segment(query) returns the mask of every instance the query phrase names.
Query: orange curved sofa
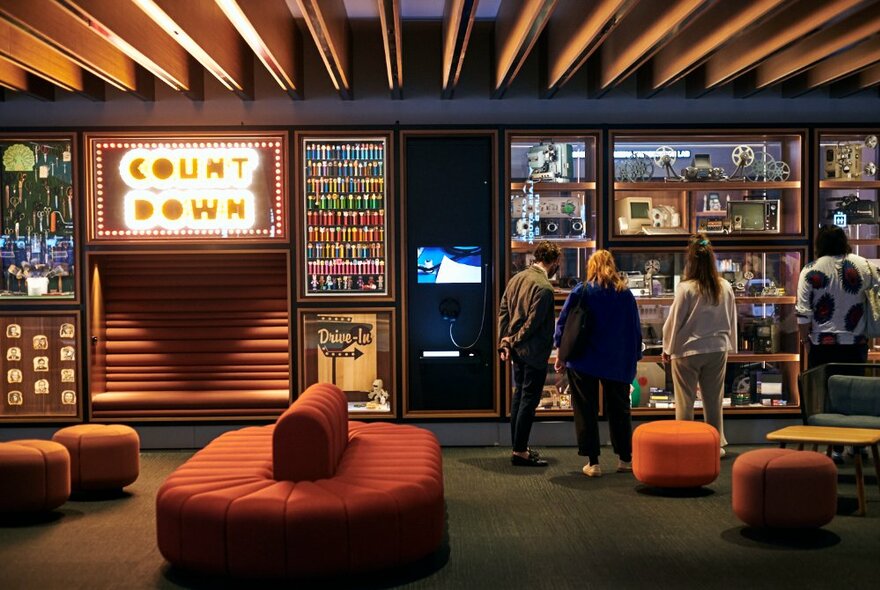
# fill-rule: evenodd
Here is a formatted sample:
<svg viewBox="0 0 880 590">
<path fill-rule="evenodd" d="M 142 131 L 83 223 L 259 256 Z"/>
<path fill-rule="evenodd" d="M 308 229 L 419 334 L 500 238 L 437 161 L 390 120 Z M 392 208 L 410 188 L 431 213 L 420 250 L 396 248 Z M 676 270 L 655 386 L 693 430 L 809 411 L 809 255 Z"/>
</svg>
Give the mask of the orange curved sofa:
<svg viewBox="0 0 880 590">
<path fill-rule="evenodd" d="M 445 518 L 441 451 L 434 434 L 414 426 L 380 423 L 348 422 L 346 397 L 335 385 L 321 384 L 310 386 L 273 425 L 243 429 L 221 435 L 169 476 L 157 494 L 157 531 L 159 551 L 172 564 L 195 571 L 241 577 L 303 577 L 360 573 L 412 562 L 435 551 L 442 541 Z"/>
</svg>

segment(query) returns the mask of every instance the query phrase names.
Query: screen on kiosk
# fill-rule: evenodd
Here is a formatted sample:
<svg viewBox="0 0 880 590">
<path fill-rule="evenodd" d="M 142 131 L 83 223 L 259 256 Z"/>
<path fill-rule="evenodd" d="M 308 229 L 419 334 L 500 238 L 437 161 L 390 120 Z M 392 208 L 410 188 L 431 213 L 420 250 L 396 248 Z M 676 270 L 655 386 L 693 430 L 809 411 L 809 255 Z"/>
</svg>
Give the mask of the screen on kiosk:
<svg viewBox="0 0 880 590">
<path fill-rule="evenodd" d="M 477 246 L 449 246 L 443 247 L 428 246 L 417 248 L 417 283 L 436 284 L 481 283 L 481 266 L 482 262 L 481 247 Z"/>
</svg>

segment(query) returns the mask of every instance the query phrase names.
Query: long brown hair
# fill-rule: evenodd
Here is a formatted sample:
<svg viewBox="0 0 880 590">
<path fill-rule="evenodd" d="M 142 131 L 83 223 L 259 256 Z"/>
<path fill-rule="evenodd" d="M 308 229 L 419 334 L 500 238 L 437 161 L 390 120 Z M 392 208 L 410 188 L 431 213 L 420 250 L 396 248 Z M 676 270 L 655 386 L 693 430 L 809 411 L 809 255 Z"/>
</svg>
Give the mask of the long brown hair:
<svg viewBox="0 0 880 590">
<path fill-rule="evenodd" d="M 627 287 L 626 282 L 620 275 L 618 271 L 614 260 L 611 254 L 608 250 L 601 249 L 595 251 L 588 260 L 586 282 L 592 283 L 603 288 L 612 288 L 618 291 L 624 291 Z"/>
<path fill-rule="evenodd" d="M 684 280 L 692 280 L 696 282 L 700 294 L 710 299 L 714 305 L 718 305 L 720 301 L 721 290 L 720 277 L 717 270 L 716 259 L 711 244 L 705 234 L 699 233 L 691 237 L 688 244 L 684 274 Z"/>
</svg>

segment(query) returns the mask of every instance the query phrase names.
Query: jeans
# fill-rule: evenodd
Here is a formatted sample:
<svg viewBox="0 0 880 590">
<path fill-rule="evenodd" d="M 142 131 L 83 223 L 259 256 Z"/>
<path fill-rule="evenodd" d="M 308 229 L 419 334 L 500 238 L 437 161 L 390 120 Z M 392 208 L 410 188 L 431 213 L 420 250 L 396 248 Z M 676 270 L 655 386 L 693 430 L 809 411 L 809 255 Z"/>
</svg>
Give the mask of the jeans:
<svg viewBox="0 0 880 590">
<path fill-rule="evenodd" d="M 528 442 L 536 410 L 540 401 L 542 391 L 546 380 L 547 372 L 546 365 L 542 368 L 538 368 L 513 360 L 513 369 L 514 391 L 511 403 L 511 438 L 514 452 L 526 452 L 528 448 Z"/>
</svg>

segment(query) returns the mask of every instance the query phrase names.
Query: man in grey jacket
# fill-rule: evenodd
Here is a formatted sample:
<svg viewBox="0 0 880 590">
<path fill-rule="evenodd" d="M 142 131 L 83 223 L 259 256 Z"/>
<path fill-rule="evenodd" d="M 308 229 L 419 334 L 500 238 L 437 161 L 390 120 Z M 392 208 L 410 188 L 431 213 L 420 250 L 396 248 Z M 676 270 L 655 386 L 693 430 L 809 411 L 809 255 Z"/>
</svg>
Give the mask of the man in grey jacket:
<svg viewBox="0 0 880 590">
<path fill-rule="evenodd" d="M 548 360 L 552 349 L 555 324 L 554 309 L 554 291 L 548 279 L 557 272 L 561 250 L 558 246 L 547 241 L 538 243 L 534 253 L 535 263 L 530 267 L 516 274 L 509 282 L 502 297 L 498 320 L 499 354 L 502 361 L 511 360 L 513 364 L 514 391 L 511 402 L 511 434 L 513 449 L 511 461 L 514 466 L 546 466 L 547 462 L 528 449 L 529 436 L 546 378 Z"/>
</svg>

